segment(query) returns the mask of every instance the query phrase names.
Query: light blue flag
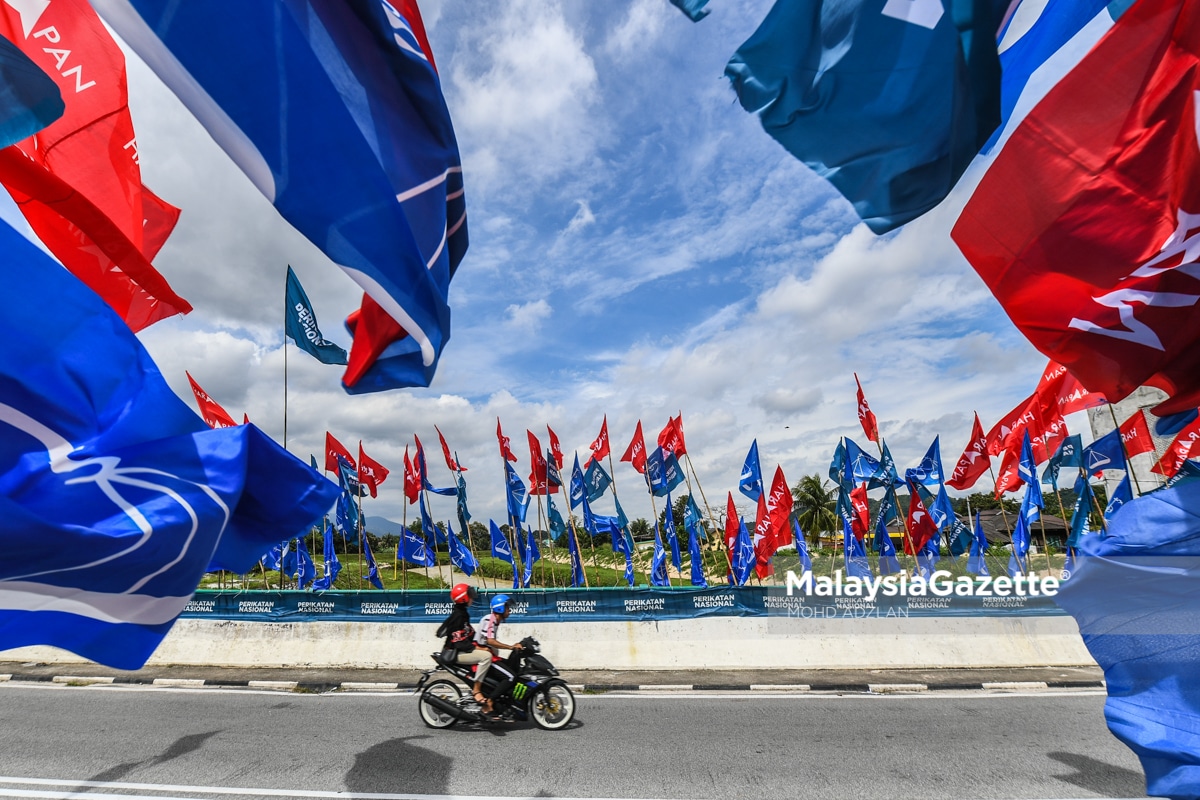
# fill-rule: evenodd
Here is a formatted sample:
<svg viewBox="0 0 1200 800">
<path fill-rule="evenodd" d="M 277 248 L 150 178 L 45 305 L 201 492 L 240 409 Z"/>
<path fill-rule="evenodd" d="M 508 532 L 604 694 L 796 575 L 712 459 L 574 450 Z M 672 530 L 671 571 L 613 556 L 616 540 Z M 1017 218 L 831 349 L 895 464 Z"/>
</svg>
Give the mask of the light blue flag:
<svg viewBox="0 0 1200 800">
<path fill-rule="evenodd" d="M 932 504 L 927 507 L 930 517 L 940 531 L 952 530 L 957 520 L 953 507 L 943 483 L 939 488 L 936 498 Z"/>
<path fill-rule="evenodd" d="M 874 233 L 883 233 L 919 216 L 938 204 L 946 195 L 999 122 L 1000 75 L 995 36 L 1006 2 L 958 2 L 947 8 L 938 0 L 821 2 L 778 0 L 755 34 L 740 47 L 725 69 L 745 110 L 758 114 L 764 129 L 788 151 L 835 185 Z"/>
<path fill-rule="evenodd" d="M 183 609 L 206 571 L 247 572 L 270 546 L 309 528 L 333 505 L 338 488 L 251 425 L 212 430 L 171 390 L 129 327 L 92 291 L 8 226 L 0 222 L 0 250 L 4 255 L 5 290 L 0 293 L 0 335 L 11 344 L 0 364 L 0 534 L 0 648 L 35 645 L 55 646 L 117 669 L 140 669 Z"/>
<path fill-rule="evenodd" d="M 588 494 L 587 487 L 582 470 L 579 464 L 578 456 L 576 453 L 574 460 L 569 487 L 569 494 L 570 504 L 572 509 L 577 508 Z"/>
<path fill-rule="evenodd" d="M 871 488 L 877 488 L 888 484 L 880 462 L 863 450 L 852 440 L 852 439 L 845 437 L 846 461 L 845 469 L 852 477 L 854 485 L 865 483 Z"/>
<path fill-rule="evenodd" d="M 449 332 L 448 286 L 467 247 L 466 212 L 458 147 L 431 54 L 426 52 L 418 21 L 408 21 L 391 3 L 374 0 L 270 0 L 238 4 L 233 25 L 229 8 L 213 3 L 172 3 L 161 0 L 99 0 L 94 6 L 188 108 L 280 214 L 359 284 L 407 335 L 389 344 L 392 336 L 382 336 L 378 360 L 370 357 L 374 315 L 367 312 L 358 324 L 372 329 L 356 332 L 366 346 L 359 365 L 352 347 L 348 377 L 366 371 L 347 391 L 360 392 L 429 384 Z"/>
<path fill-rule="evenodd" d="M 1041 482 L 1052 486 L 1056 492 L 1058 488 L 1057 482 L 1061 468 L 1074 467 L 1083 467 L 1082 456 L 1083 451 L 1081 435 L 1075 434 L 1065 438 L 1048 462 L 1042 476 Z"/>
<path fill-rule="evenodd" d="M 334 365 L 346 365 L 348 357 L 346 351 L 337 345 L 324 339 L 319 327 L 309 299 L 293 270 L 289 265 L 287 270 L 285 310 L 285 332 L 287 337 L 292 339 L 298 347 L 323 363 Z"/>
<path fill-rule="evenodd" d="M 651 585 L 656 586 L 670 586 L 670 582 L 666 566 L 667 557 L 664 549 L 657 521 L 655 524 L 655 540 L 650 580 Z"/>
<path fill-rule="evenodd" d="M 547 516 L 552 539 L 556 542 L 568 535 L 567 526 L 561 515 L 555 507 L 551 497 L 547 494 Z"/>
<path fill-rule="evenodd" d="M 343 491 L 338 495 L 335 510 L 335 523 L 344 536 L 356 536 L 359 526 L 359 511 L 355 501 L 347 492 Z"/>
<path fill-rule="evenodd" d="M 732 577 L 736 585 L 740 586 L 745 585 L 755 570 L 757 560 L 752 539 L 745 525 L 744 519 L 739 518 L 739 527 L 733 554 L 731 561 Z"/>
<path fill-rule="evenodd" d="M 671 561 L 676 570 L 681 570 L 681 555 L 677 532 L 673 517 L 671 498 L 669 492 L 666 496 L 666 506 L 664 511 L 665 519 L 666 536 L 671 550 Z"/>
<path fill-rule="evenodd" d="M 523 559 L 524 563 L 524 570 L 522 578 L 522 586 L 527 589 L 531 582 L 533 567 L 534 563 L 541 558 L 540 551 L 536 538 L 532 529 L 525 530 Z"/>
<path fill-rule="evenodd" d="M 979 512 L 976 511 L 975 522 L 971 547 L 966 566 L 967 571 L 979 576 L 990 576 L 986 561 L 985 554 L 989 545 L 982 527 Z"/>
<path fill-rule="evenodd" d="M 1133 499 L 1129 473 L 1127 472 L 1123 478 L 1112 492 L 1104 512 L 1104 517 L 1106 521 L 1110 520 L 1127 504 Z"/>
<path fill-rule="evenodd" d="M 939 437 L 936 437 L 917 467 L 906 470 L 906 477 L 908 481 L 918 483 L 928 487 L 936 487 L 941 485 L 943 481 L 943 472 L 940 454 Z"/>
<path fill-rule="evenodd" d="M 361 533 L 360 541 L 362 552 L 366 559 L 368 569 L 366 577 L 371 584 L 377 589 L 383 589 L 383 585 L 379 573 L 378 568 L 365 531 Z"/>
<path fill-rule="evenodd" d="M 409 528 L 405 528 L 402 533 L 399 548 L 399 555 L 401 559 L 420 566 L 431 567 L 437 564 L 435 555 L 430 548 L 426 536 Z"/>
<path fill-rule="evenodd" d="M 59 89 L 55 82 L 18 48 L 4 37 L 0 37 L 0 147 L 6 147 L 31 136 L 62 116 L 65 106 Z"/>
<path fill-rule="evenodd" d="M 670 0 L 671 3 L 678 8 L 695 23 L 706 16 L 710 13 L 705 7 L 710 0 Z"/>
<path fill-rule="evenodd" d="M 739 479 L 739 491 L 756 503 L 763 492 L 763 485 L 760 462 L 756 438 L 752 443 L 746 458 Z"/>
<path fill-rule="evenodd" d="M 323 534 L 323 548 L 324 568 L 322 576 L 314 581 L 312 587 L 313 591 L 325 591 L 333 588 L 334 584 L 341 569 L 341 565 L 336 553 L 335 547 L 334 530 L 327 522 Z"/>
<path fill-rule="evenodd" d="M 314 580 L 316 573 L 315 565 L 308 550 L 304 537 L 299 537 L 297 540 L 297 589 L 304 589 Z"/>
<path fill-rule="evenodd" d="M 1040 481 L 1037 475 L 1036 462 L 1033 453 L 1028 429 L 1025 429 L 1021 453 L 1018 463 L 1018 474 L 1026 485 L 1026 501 L 1040 508 L 1044 505 Z"/>
<path fill-rule="evenodd" d="M 513 556 L 510 542 L 494 521 L 489 520 L 491 551 L 492 558 L 493 557 L 513 565 Z"/>
<path fill-rule="evenodd" d="M 594 502 L 606 491 L 611 484 L 611 479 L 597 460 L 593 460 L 585 472 L 583 479 L 588 500 Z M 572 503 L 573 507 L 578 504 Z"/>
<path fill-rule="evenodd" d="M 699 508 L 695 503 L 692 495 L 688 495 L 687 502 L 685 508 L 684 525 L 687 530 L 701 539 L 706 541 L 707 537 L 702 518 Z"/>
<path fill-rule="evenodd" d="M 1135 752 L 1145 771 L 1147 795 L 1158 797 L 1200 797 L 1200 635 L 1200 502 L 1200 481 L 1187 481 L 1174 487 L 1152 492 L 1131 501 L 1114 519 L 1105 536 L 1082 536 L 1074 574 L 1055 596 L 1055 601 L 1075 618 L 1086 646 L 1105 674 L 1107 695 L 1105 717 L 1112 733 Z"/>
<path fill-rule="evenodd" d="M 707 587 L 708 585 L 703 568 L 703 559 L 700 547 L 700 540 L 693 528 L 689 530 L 689 551 L 690 563 L 691 585 L 699 587 Z"/>
<path fill-rule="evenodd" d="M 829 477 L 837 486 L 845 486 L 845 478 L 847 455 L 847 450 L 845 444 L 844 439 L 840 439 L 829 467 L 828 472 Z"/>
<path fill-rule="evenodd" d="M 469 576 L 473 575 L 478 567 L 477 560 L 471 551 L 453 531 L 449 520 L 447 526 L 449 557 L 453 565 Z M 469 538 L 465 529 L 462 531 L 464 538 Z"/>
<path fill-rule="evenodd" d="M 1071 531 L 1067 542 L 1068 548 L 1075 548 L 1079 546 L 1080 538 L 1087 529 L 1088 518 L 1092 509 L 1094 498 L 1092 488 L 1085 474 L 1080 472 L 1076 479 L 1074 487 L 1076 498 L 1072 513 L 1071 524 Z"/>
<path fill-rule="evenodd" d="M 792 521 L 794 541 L 795 545 L 800 561 L 802 572 L 812 570 L 812 562 L 807 547 L 804 534 L 799 525 L 798 521 L 793 517 Z"/>
<path fill-rule="evenodd" d="M 874 577 L 867 557 L 865 547 L 862 541 L 855 537 L 848 522 L 843 519 L 844 549 L 844 565 L 847 577 L 868 578 Z"/>
</svg>

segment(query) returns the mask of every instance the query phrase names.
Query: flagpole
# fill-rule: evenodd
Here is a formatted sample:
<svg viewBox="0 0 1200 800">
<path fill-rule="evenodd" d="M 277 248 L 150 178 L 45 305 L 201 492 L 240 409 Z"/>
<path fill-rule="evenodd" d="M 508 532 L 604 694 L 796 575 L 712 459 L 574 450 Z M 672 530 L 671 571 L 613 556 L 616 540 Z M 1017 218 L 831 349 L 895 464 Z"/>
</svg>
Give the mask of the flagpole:
<svg viewBox="0 0 1200 800">
<path fill-rule="evenodd" d="M 358 589 L 362 590 L 363 568 L 363 564 L 365 556 L 365 539 L 364 535 L 365 527 L 365 522 L 362 515 L 361 497 L 362 493 L 362 485 L 360 481 L 356 490 L 356 499 L 358 511 L 358 518 L 356 527 L 359 543 L 359 572 Z"/>
<path fill-rule="evenodd" d="M 401 556 L 404 537 L 407 532 L 407 497 L 402 498 L 402 532 L 397 542 L 396 551 L 396 556 L 394 564 L 394 569 L 393 580 L 396 580 L 398 567 L 401 560 Z M 407 591 L 407 567 L 402 577 L 402 590 Z"/>
<path fill-rule="evenodd" d="M 615 466 L 612 458 L 611 439 L 608 440 L 609 449 L 607 454 L 610 466 L 610 485 L 615 503 L 619 503 L 615 482 Z M 636 583 L 637 557 L 637 548 L 633 538 L 631 530 L 628 544 L 631 549 L 629 556 L 630 560 L 634 567 L 635 581 Z M 616 586 L 620 586 L 620 579 L 617 580 Z"/>
<path fill-rule="evenodd" d="M 904 511 L 900 508 L 895 486 L 892 483 L 889 475 L 885 474 L 883 477 L 889 481 L 888 493 L 890 492 L 895 509 L 897 518 L 900 520 L 903 531 L 904 554 L 907 555 L 907 550 L 913 550 L 912 556 L 914 569 L 916 568 L 916 555 L 915 548 L 912 542 L 911 535 L 907 522 L 907 511 Z M 880 433 L 876 442 L 882 462 L 883 457 L 884 437 Z M 887 525 L 885 521 L 884 526 L 885 535 L 891 536 L 887 532 Z M 915 488 L 910 485 L 908 487 L 911 493 L 915 493 Z M 905 569 L 907 572 L 907 565 Z"/>
<path fill-rule="evenodd" d="M 477 568 L 481 573 L 480 581 L 485 589 L 487 588 L 486 583 L 486 576 L 482 572 L 481 566 L 476 555 L 469 520 L 465 519 L 465 516 L 460 520 L 464 526 L 467 537 L 467 546 L 473 557 L 475 557 L 477 564 Z M 462 469 L 456 470 L 458 479 L 462 480 L 465 487 L 465 480 L 462 476 Z M 459 463 L 457 456 L 457 452 L 454 452 L 454 460 L 457 467 Z M 458 482 L 456 479 L 456 490 Z"/>
<path fill-rule="evenodd" d="M 1113 404 L 1105 402 L 1110 412 L 1117 434 L 1122 453 L 1124 457 L 1128 474 L 1132 476 L 1134 485 L 1139 496 L 1143 495 L 1135 471 L 1134 471 L 1122 436 L 1120 430 L 1120 426 L 1117 421 Z"/>
<path fill-rule="evenodd" d="M 711 522 L 716 526 L 716 519 L 708 503 L 701 483 L 695 470 L 689 454 L 685 451 L 684 455 L 687 462 L 687 468 L 691 471 L 692 476 L 695 480 L 707 513 Z M 691 494 L 691 487 L 690 482 L 688 480 L 689 494 Z M 730 570 L 732 573 L 732 560 L 729 561 Z M 688 478 L 685 471 L 685 479 Z M 702 558 L 702 568 L 704 566 Z M 726 552 L 727 558 L 729 554 Z"/>
<path fill-rule="evenodd" d="M 1007 515 L 1003 505 L 1003 498 L 998 496 L 999 509 L 1001 513 L 1005 526 L 1008 530 L 1010 537 L 1010 543 L 1011 545 L 1012 533 L 1016 532 L 1007 519 Z M 991 462 L 990 455 L 988 465 L 989 473 L 993 481 L 994 487 L 998 488 L 997 480 Z"/>
<path fill-rule="evenodd" d="M 537 493 L 537 524 L 540 530 L 543 523 L 543 512 L 541 500 L 541 495 Z M 546 586 L 545 567 L 544 561 L 547 559 L 543 558 L 539 560 L 539 572 L 543 585 Z M 550 582 L 553 588 L 557 588 L 554 579 L 554 570 L 552 566 Z M 550 554 L 554 556 L 553 547 L 553 535 L 549 538 L 551 543 L 550 550 Z M 533 474 L 533 481 L 536 485 L 536 474 Z M 548 487 L 548 477 L 545 485 Z"/>
<path fill-rule="evenodd" d="M 283 448 L 287 450 L 287 425 L 288 391 L 287 334 L 287 319 L 288 303 L 285 291 L 285 319 L 283 349 L 284 371 L 284 393 L 283 416 Z"/>
</svg>

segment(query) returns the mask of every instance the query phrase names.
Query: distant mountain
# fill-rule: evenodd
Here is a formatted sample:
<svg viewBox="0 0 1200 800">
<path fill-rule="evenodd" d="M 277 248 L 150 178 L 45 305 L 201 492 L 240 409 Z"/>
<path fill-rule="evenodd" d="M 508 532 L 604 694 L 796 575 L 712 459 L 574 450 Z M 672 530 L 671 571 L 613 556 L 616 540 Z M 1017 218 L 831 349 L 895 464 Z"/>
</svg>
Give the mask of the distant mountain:
<svg viewBox="0 0 1200 800">
<path fill-rule="evenodd" d="M 368 532 L 377 536 L 387 535 L 400 536 L 404 530 L 404 526 L 400 523 L 378 516 L 371 516 L 367 515 L 365 519 L 365 528 Z"/>
</svg>

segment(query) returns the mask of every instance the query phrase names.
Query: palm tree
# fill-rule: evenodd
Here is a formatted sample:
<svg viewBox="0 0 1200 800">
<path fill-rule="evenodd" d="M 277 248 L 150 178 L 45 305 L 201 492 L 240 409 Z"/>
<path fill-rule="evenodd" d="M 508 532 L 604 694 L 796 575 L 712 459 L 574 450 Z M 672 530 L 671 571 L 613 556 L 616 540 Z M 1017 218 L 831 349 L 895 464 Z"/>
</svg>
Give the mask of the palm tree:
<svg viewBox="0 0 1200 800">
<path fill-rule="evenodd" d="M 818 473 L 803 477 L 791 490 L 795 503 L 794 511 L 801 527 L 808 535 L 813 544 L 819 546 L 821 533 L 836 531 L 837 526 L 836 497 L 828 482 L 822 479 Z"/>
</svg>

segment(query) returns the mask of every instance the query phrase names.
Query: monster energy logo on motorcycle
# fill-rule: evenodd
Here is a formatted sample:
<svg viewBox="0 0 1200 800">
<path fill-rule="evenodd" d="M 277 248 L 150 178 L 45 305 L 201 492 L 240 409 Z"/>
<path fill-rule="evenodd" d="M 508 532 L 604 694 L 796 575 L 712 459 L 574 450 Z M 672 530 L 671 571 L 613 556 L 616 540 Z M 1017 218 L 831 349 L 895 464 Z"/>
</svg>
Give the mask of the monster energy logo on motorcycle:
<svg viewBox="0 0 1200 800">
<path fill-rule="evenodd" d="M 512 692 L 513 698 L 519 700 L 523 698 L 529 689 L 529 685 L 522 683 L 517 683 Z"/>
</svg>

